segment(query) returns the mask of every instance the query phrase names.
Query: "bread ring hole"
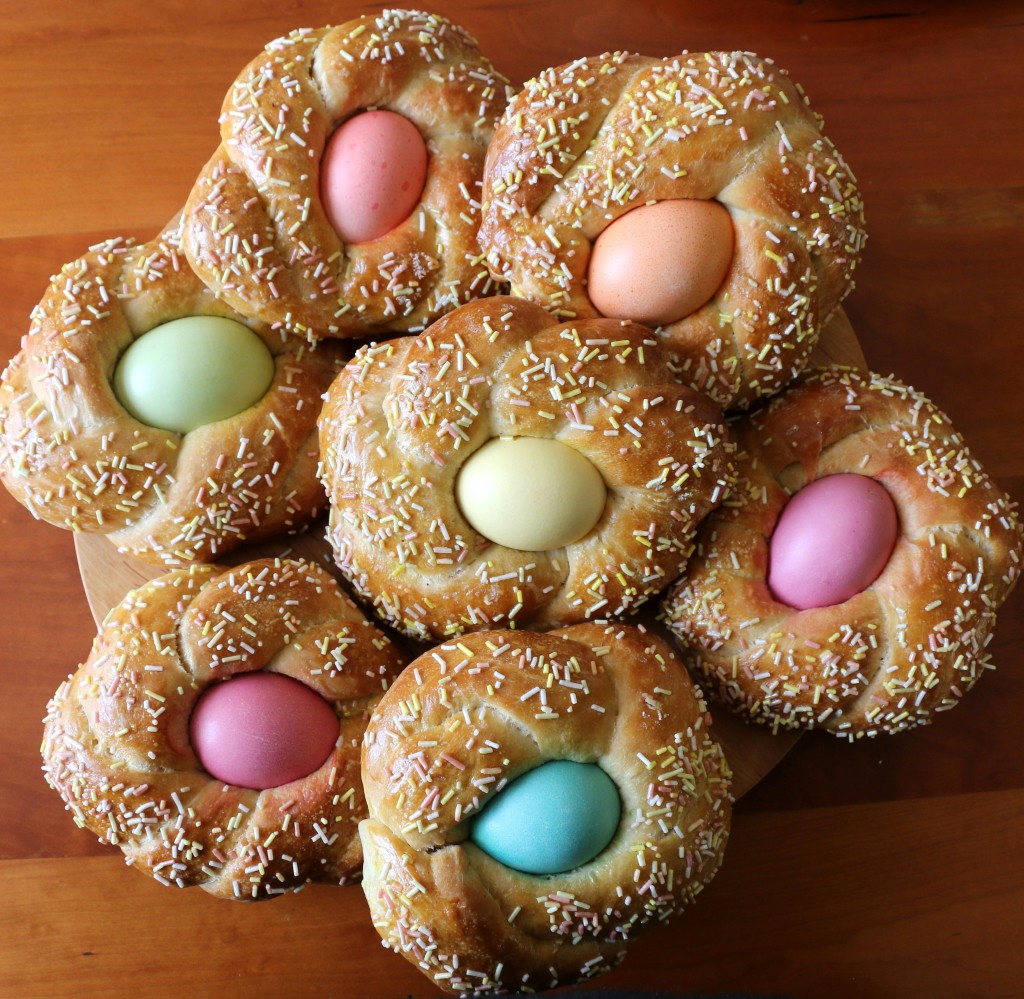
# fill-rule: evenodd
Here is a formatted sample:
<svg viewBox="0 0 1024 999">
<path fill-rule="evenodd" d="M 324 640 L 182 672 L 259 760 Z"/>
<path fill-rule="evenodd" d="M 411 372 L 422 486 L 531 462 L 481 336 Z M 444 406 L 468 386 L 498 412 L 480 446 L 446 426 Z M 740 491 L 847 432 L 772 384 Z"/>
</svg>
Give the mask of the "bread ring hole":
<svg viewBox="0 0 1024 999">
<path fill-rule="evenodd" d="M 472 527 L 490 541 L 514 549 L 526 551 L 548 551 L 562 548 L 585 537 L 601 519 L 607 502 L 607 487 L 598 469 L 579 451 L 557 440 L 533 437 L 497 437 L 488 441 L 468 458 L 460 470 L 455 485 L 456 500 L 463 515 Z"/>
<path fill-rule="evenodd" d="M 868 588 L 878 578 L 891 557 L 899 531 L 899 521 L 895 504 L 887 489 L 874 478 L 854 473 L 839 473 L 816 480 L 793 494 L 781 512 L 769 541 L 768 586 L 773 598 L 786 605 L 801 610 L 840 604 Z"/>
<path fill-rule="evenodd" d="M 189 316 L 158 325 L 133 341 L 120 357 L 113 373 L 112 386 L 116 399 L 130 415 L 142 423 L 158 429 L 184 433 L 240 414 L 261 400 L 274 380 L 275 364 L 271 352 L 257 334 L 239 321 L 217 316 Z"/>
<path fill-rule="evenodd" d="M 726 278 L 734 256 L 735 236 L 731 215 L 718 201 L 672 198 L 635 208 L 611 223 L 594 242 L 588 267 L 587 284 L 590 301 L 606 317 L 637 321 L 652 326 L 666 326 L 691 315 L 713 298 Z"/>
<path fill-rule="evenodd" d="M 417 126 L 405 116 L 389 110 L 366 110 L 346 120 L 328 138 L 320 164 L 320 197 L 330 223 L 344 243 L 357 244 L 378 239 L 408 219 L 420 201 L 426 181 L 428 158 L 427 146 Z"/>
<path fill-rule="evenodd" d="M 210 686 L 197 700 L 188 724 L 193 750 L 202 767 L 216 779 L 235 786 L 262 790 L 290 783 L 318 770 L 329 757 L 339 737 L 339 722 L 333 708 L 323 697 L 300 681 L 278 673 L 255 671 L 234 676 Z"/>
<path fill-rule="evenodd" d="M 555 759 L 546 762 L 515 779 L 494 797 L 472 821 L 469 838 L 479 849 L 506 866 L 525 873 L 539 875 L 559 874 L 581 867 L 598 857 L 615 837 L 622 815 L 621 797 L 613 780 L 598 764 Z"/>
<path fill-rule="evenodd" d="M 810 474 L 801 462 L 792 462 L 775 475 L 775 479 L 782 488 L 791 495 L 802 489 L 807 482 Z M 813 475 L 813 465 L 809 472 Z"/>
</svg>

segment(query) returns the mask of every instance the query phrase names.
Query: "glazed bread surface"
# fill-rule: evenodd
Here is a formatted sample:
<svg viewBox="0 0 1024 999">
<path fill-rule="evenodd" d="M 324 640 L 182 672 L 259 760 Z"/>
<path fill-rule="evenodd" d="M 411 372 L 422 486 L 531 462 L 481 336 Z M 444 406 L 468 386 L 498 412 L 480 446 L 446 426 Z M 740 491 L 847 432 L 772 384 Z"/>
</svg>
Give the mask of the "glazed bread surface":
<svg viewBox="0 0 1024 999">
<path fill-rule="evenodd" d="M 274 41 L 243 70 L 225 98 L 220 121 L 222 143 L 198 179 L 186 206 L 185 250 L 200 276 L 236 310 L 311 337 L 356 336 L 422 329 L 428 322 L 467 300 L 491 293 L 494 287 L 477 242 L 480 184 L 487 145 L 507 100 L 506 83 L 463 29 L 437 15 L 390 8 L 334 27 L 298 31 Z M 334 128 L 367 108 L 390 110 L 415 124 L 428 147 L 427 179 L 419 204 L 404 222 L 375 240 L 345 245 L 329 221 L 319 192 L 320 159 Z"/>
<path fill-rule="evenodd" d="M 263 900 L 312 882 L 341 884 L 359 877 L 362 856 L 356 825 L 367 814 L 360 775 L 360 747 L 368 715 L 404 662 L 385 636 L 367 621 L 324 570 L 310 563 L 268 559 L 229 568 L 207 565 L 175 570 L 128 594 L 106 617 L 85 663 L 59 688 L 48 707 L 42 748 L 46 780 L 61 794 L 77 823 L 124 852 L 126 862 L 164 884 L 180 887 L 200 886 L 215 896 L 241 900 Z M 261 669 L 297 679 L 324 698 L 338 716 L 338 740 L 323 765 L 302 779 L 261 791 L 222 783 L 202 768 L 191 745 L 189 725 L 193 708 L 204 691 L 219 681 Z"/>
<path fill-rule="evenodd" d="M 242 317 L 214 297 L 193 272 L 181 250 L 181 221 L 179 216 L 156 239 L 140 244 L 128 239 L 110 239 L 62 268 L 33 314 L 30 330 L 0 381 L 0 481 L 37 518 L 69 530 L 104 534 L 125 553 L 170 566 L 216 559 L 242 543 L 302 529 L 325 501 L 316 473 L 318 457 L 316 427 L 320 398 L 346 358 L 339 343 L 313 347 L 301 338 Z M 145 425 L 128 413 L 111 386 L 118 360 L 134 340 L 161 324 L 192 316 L 221 316 L 245 323 L 269 349 L 274 361 L 273 381 L 261 399 L 241 413 L 182 434 Z"/>
<path fill-rule="evenodd" d="M 373 712 L 364 743 L 363 772 L 370 817 L 359 826 L 366 856 L 363 886 L 375 924 L 386 945 L 417 965 L 440 989 L 454 993 L 545 989 L 602 973 L 619 962 L 633 938 L 647 922 L 666 919 L 692 901 L 719 868 L 727 837 L 731 807 L 728 766 L 710 729 L 710 716 L 682 665 L 663 641 L 634 627 L 584 624 L 546 635 L 504 631 L 471 634 L 426 653 L 410 665 Z M 598 764 L 615 782 L 622 804 L 620 824 L 609 845 L 591 861 L 560 875 L 530 875 L 505 866 L 468 840 L 468 821 L 515 778 L 552 759 Z"/>
<path fill-rule="evenodd" d="M 695 555 L 662 607 L 698 679 L 720 700 L 747 718 L 776 727 L 824 729 L 849 739 L 912 728 L 955 706 L 991 664 L 986 650 L 998 610 L 1021 573 L 1022 533 L 1014 504 L 990 479 L 944 414 L 922 395 L 894 379 L 846 368 L 811 369 L 761 410 L 733 424 L 739 447 L 739 481 L 729 500 L 701 528 Z M 784 505 L 803 485 L 842 472 L 872 477 L 886 489 L 896 507 L 899 526 L 895 549 L 874 583 L 843 603 L 800 611 L 776 601 L 768 587 L 769 541 Z"/>
<path fill-rule="evenodd" d="M 506 296 L 463 305 L 418 336 L 363 347 L 331 386 L 321 417 L 322 476 L 331 502 L 329 533 L 338 565 L 360 594 L 389 623 L 418 639 L 431 639 L 497 626 L 540 628 L 629 613 L 672 581 L 686 562 L 698 522 L 725 497 L 731 480 L 731 448 L 720 409 L 704 395 L 676 383 L 657 343 L 646 328 L 617 320 L 595 319 L 560 324 L 538 305 Z M 557 440 L 582 454 L 599 470 L 608 498 L 596 526 L 579 540 L 553 551 L 523 551 L 490 541 L 470 525 L 456 501 L 456 481 L 462 467 L 479 448 L 497 437 L 537 437 Z"/>
<path fill-rule="evenodd" d="M 822 327 L 853 285 L 852 277 L 865 237 L 861 199 L 851 170 L 821 130 L 821 123 L 798 86 L 770 60 L 745 52 L 686 53 L 662 59 L 616 52 L 581 59 L 541 72 L 510 102 L 488 151 L 480 238 L 494 276 L 511 284 L 512 293 L 536 301 L 564 319 L 599 315 L 587 292 L 587 272 L 594 242 L 606 228 L 635 207 L 673 199 L 715 200 L 730 213 L 735 239 L 734 259 L 717 293 L 696 311 L 659 329 L 681 379 L 712 396 L 726 408 L 746 407 L 788 383 L 806 364 Z"/>
</svg>

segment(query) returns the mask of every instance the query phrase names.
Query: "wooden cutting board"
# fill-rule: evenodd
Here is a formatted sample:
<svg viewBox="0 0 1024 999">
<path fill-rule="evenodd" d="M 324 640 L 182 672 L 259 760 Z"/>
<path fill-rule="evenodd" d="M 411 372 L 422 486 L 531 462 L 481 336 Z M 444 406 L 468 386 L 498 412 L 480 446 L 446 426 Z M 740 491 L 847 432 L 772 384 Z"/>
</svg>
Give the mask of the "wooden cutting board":
<svg viewBox="0 0 1024 999">
<path fill-rule="evenodd" d="M 162 568 L 122 554 L 102 535 L 79 534 L 74 538 L 81 579 L 90 608 L 97 623 L 131 590 L 160 574 Z M 733 793 L 738 800 L 778 764 L 799 738 L 799 733 L 789 732 L 772 733 L 769 729 L 744 723 L 722 708 L 714 706 L 712 710 L 716 732 L 734 774 Z M 222 561 L 226 564 L 236 564 L 262 557 L 288 555 L 318 562 L 340 579 L 340 574 L 334 570 L 322 520 L 301 535 L 246 547 L 232 553 Z M 838 310 L 826 328 L 812 356 L 813 364 L 837 363 L 866 367 L 864 357 L 850 324 L 842 310 Z M 668 637 L 664 629 L 648 614 L 643 623 Z"/>
</svg>

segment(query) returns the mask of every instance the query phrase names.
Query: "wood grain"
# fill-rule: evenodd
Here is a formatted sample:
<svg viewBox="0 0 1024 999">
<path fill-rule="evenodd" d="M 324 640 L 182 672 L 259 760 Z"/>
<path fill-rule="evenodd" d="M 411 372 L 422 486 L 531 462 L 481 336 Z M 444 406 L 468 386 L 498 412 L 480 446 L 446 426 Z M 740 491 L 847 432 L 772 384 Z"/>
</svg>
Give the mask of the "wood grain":
<svg viewBox="0 0 1024 999">
<path fill-rule="evenodd" d="M 654 928 L 637 942 L 625 964 L 592 987 L 635 991 L 640 986 L 666 992 L 745 992 L 811 999 L 892 999 L 910 994 L 949 999 L 977 996 L 1019 999 L 1019 931 L 1024 902 L 1024 868 L 1004 862 L 1018 847 L 1024 792 L 1016 791 L 881 806 L 810 809 L 779 815 L 737 815 L 726 864 L 701 900 L 675 922 Z M 210 899 L 200 890 L 170 890 L 103 858 L 10 861 L 0 866 L 0 894 L 9 901 L 0 916 L 5 955 L 2 995 L 27 999 L 69 995 L 77 999 L 215 996 L 224 999 L 327 997 L 430 997 L 436 993 L 413 967 L 381 950 L 360 889 L 315 886 L 266 904 L 233 904 Z M 991 850 L 965 863 L 959 846 L 981 826 Z M 915 844 L 893 871 L 893 856 L 905 842 Z M 908 993 L 903 986 L 909 979 L 919 991 Z"/>
<path fill-rule="evenodd" d="M 470 27 L 501 69 L 516 81 L 573 56 L 624 47 L 656 54 L 709 47 L 752 48 L 774 57 L 802 83 L 858 177 L 865 197 L 870 239 L 847 310 L 872 368 L 912 381 L 946 410 L 991 472 L 1018 498 L 1024 495 L 1024 343 L 1019 318 L 1024 312 L 1024 138 L 1024 21 L 1018 0 L 898 5 L 878 0 L 740 0 L 725 7 L 711 0 L 622 4 L 619 0 L 442 0 L 436 8 Z M 632 990 L 741 990 L 806 997 L 1017 997 L 1024 979 L 1024 851 L 1024 759 L 1017 734 L 1024 708 L 1024 591 L 1018 590 L 1002 612 L 991 648 L 997 666 L 959 708 L 923 731 L 853 745 L 809 735 L 740 802 L 723 872 L 687 917 L 642 939 L 622 968 L 597 985 Z M 172 893 L 130 870 L 72 822 L 37 770 L 41 718 L 48 695 L 87 653 L 95 627 L 80 587 L 71 536 L 37 522 L 0 491 L 0 585 L 5 713 L 0 735 L 0 996 L 426 996 L 426 979 L 378 946 L 357 890 L 314 890 L 254 908 L 218 902 L 200 892 Z M 298 25 L 338 22 L 371 5 L 309 0 L 70 4 L 63 0 L 8 0 L 0 26 L 0 179 L 0 358 L 12 356 L 50 274 L 98 238 L 116 234 L 151 237 L 184 201 L 195 174 L 216 145 L 219 102 L 238 70 L 267 40 Z"/>
</svg>

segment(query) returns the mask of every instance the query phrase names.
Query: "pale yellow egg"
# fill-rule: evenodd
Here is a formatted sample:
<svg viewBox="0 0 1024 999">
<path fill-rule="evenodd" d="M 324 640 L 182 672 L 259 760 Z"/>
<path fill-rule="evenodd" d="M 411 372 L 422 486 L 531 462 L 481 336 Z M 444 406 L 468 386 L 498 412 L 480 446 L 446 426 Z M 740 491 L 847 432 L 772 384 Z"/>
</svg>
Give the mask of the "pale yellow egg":
<svg viewBox="0 0 1024 999">
<path fill-rule="evenodd" d="M 606 486 L 597 468 L 575 449 L 549 438 L 493 438 L 471 456 L 460 471 L 456 484 L 456 499 L 463 514 L 476 531 L 495 543 L 519 550 L 538 551 L 557 549 L 579 540 L 589 533 L 601 517 L 606 502 Z"/>
</svg>

